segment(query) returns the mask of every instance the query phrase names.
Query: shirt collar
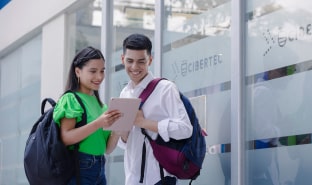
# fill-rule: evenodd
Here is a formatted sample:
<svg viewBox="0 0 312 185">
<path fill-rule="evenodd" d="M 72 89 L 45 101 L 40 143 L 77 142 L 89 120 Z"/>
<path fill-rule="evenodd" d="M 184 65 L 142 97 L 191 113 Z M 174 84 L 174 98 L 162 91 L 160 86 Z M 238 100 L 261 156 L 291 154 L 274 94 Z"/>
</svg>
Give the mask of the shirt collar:
<svg viewBox="0 0 312 185">
<path fill-rule="evenodd" d="M 149 83 L 149 82 L 153 80 L 154 78 L 153 74 L 149 71 L 148 73 L 144 78 L 138 85 L 134 86 L 133 80 L 132 82 L 131 80 L 128 84 L 128 87 L 132 89 L 138 88 L 143 89 L 145 89 Z"/>
</svg>

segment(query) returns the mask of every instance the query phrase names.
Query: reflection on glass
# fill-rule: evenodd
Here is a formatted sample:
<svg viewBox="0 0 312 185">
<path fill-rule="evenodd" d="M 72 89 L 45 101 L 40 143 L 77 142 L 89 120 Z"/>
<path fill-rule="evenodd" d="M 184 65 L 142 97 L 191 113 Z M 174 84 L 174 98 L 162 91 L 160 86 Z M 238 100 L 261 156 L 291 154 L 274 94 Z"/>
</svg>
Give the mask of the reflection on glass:
<svg viewBox="0 0 312 185">
<path fill-rule="evenodd" d="M 279 108 L 277 100 L 277 94 L 273 91 L 269 83 L 264 84 L 259 82 L 253 86 L 251 94 L 250 109 L 249 107 L 251 120 L 247 122 L 251 128 L 249 133 L 250 137 L 257 139 L 252 143 L 252 149 L 260 149 L 276 147 L 278 144 L 278 136 L 280 136 L 280 131 L 278 126 L 281 120 L 281 111 Z M 277 161 L 276 162 L 277 155 L 276 151 L 272 149 L 264 151 L 253 151 L 253 150 L 249 152 L 249 160 L 253 162 L 248 163 L 248 170 L 250 174 L 251 180 L 250 184 L 257 184 L 261 182 L 260 184 L 275 184 L 279 182 L 278 175 L 279 171 Z M 269 71 L 264 75 L 262 80 L 272 80 L 286 75 L 287 69 L 285 68 L 278 69 Z"/>
<path fill-rule="evenodd" d="M 155 27 L 154 21 L 155 17 L 154 12 L 154 0 L 125 0 L 127 1 L 121 0 L 115 0 L 114 3 L 114 26 L 123 27 L 145 29 L 149 30 L 153 30 Z"/>
<path fill-rule="evenodd" d="M 96 48 L 101 48 L 101 35 L 102 13 L 102 9 L 101 0 L 95 0 L 91 1 L 86 1 L 84 5 L 83 5 L 78 9 L 74 12 L 68 15 L 67 22 L 67 28 L 68 32 L 67 39 L 68 46 L 67 53 L 67 66 L 69 69 L 70 62 L 77 52 L 84 48 L 88 46 L 92 46 Z"/>
<path fill-rule="evenodd" d="M 84 48 L 88 46 L 92 46 L 97 48 L 101 48 L 101 33 L 102 15 L 101 0 L 93 0 L 95 1 L 89 3 L 85 6 L 75 12 L 73 16 L 74 16 L 75 23 L 76 27 L 74 36 L 72 36 L 75 41 L 75 51 L 77 52 Z"/>
<path fill-rule="evenodd" d="M 155 0 L 113 0 L 113 30 L 110 36 L 112 37 L 113 42 L 111 46 L 112 51 L 111 60 L 106 64 L 110 66 L 111 71 L 106 71 L 110 78 L 109 79 L 110 88 L 105 90 L 108 91 L 108 97 L 119 97 L 120 92 L 122 88 L 126 85 L 129 80 L 128 76 L 124 70 L 124 66 L 121 64 L 122 44 L 123 40 L 129 35 L 135 33 L 141 33 L 147 35 L 153 43 L 155 24 Z M 109 176 L 107 184 L 124 184 L 125 180 L 123 158 L 123 152 L 125 151 L 117 147 L 111 155 L 107 159 L 109 168 L 107 172 Z"/>
<path fill-rule="evenodd" d="M 196 101 L 194 107 L 198 106 L 202 107 L 197 114 L 203 119 L 201 123 L 207 131 L 208 135 L 206 140 L 207 146 L 207 152 L 202 171 L 200 177 L 193 182 L 200 185 L 215 184 L 230 184 L 231 161 L 230 144 L 230 62 L 230 54 L 231 0 L 213 0 L 201 1 L 197 0 L 193 1 L 183 0 L 178 1 L 165 0 L 164 19 L 162 22 L 164 27 L 162 39 L 163 43 L 162 68 L 161 75 L 175 82 L 180 90 L 189 97 L 201 100 L 200 105 Z M 183 180 L 179 183 L 183 185 L 189 182 Z"/>
<path fill-rule="evenodd" d="M 310 122 L 310 116 L 312 112 L 310 108 L 312 99 L 310 95 L 312 89 L 311 80 L 311 62 L 312 56 L 311 49 L 307 49 L 311 44 L 312 36 L 311 27 L 311 9 L 307 8 L 312 3 L 304 0 L 294 1 L 248 1 L 247 11 L 248 19 L 247 51 L 246 78 L 247 89 L 246 90 L 246 104 L 247 108 L 246 113 L 246 133 L 248 145 L 246 163 L 248 168 L 247 173 L 248 184 L 259 185 L 296 184 L 301 185 L 310 184 L 312 178 L 310 174 L 311 166 L 310 154 L 312 150 L 311 141 L 311 134 L 312 128 Z"/>
<path fill-rule="evenodd" d="M 176 48 L 184 45 L 205 38 L 203 37 L 214 36 L 224 34 L 224 31 L 228 31 L 230 24 L 230 16 L 229 12 L 223 12 L 222 8 L 217 9 L 225 4 L 230 2 L 229 0 L 211 1 L 213 0 L 205 1 L 173 1 L 165 0 L 166 11 L 167 17 L 165 27 L 165 32 L 168 32 L 168 35 L 165 35 L 166 37 L 171 36 L 171 48 Z M 175 35 L 170 34 L 171 32 L 176 33 Z M 167 40 L 168 39 L 164 39 L 165 45 Z"/>
<path fill-rule="evenodd" d="M 151 38 L 152 43 L 153 42 L 155 25 L 155 14 L 154 7 L 155 9 L 155 4 L 154 0 L 150 0 L 146 1 L 142 0 L 115 0 L 114 3 L 113 27 L 114 25 L 113 34 L 113 48 L 112 58 L 110 62 L 109 60 L 109 65 L 111 65 L 111 82 L 112 87 L 109 92 L 110 96 L 119 96 L 121 89 L 125 86 L 128 81 L 128 77 L 124 71 L 124 67 L 121 63 L 122 45 L 123 40 L 129 35 L 133 33 L 141 33 L 146 35 Z M 152 63 L 151 70 L 153 67 Z"/>
</svg>

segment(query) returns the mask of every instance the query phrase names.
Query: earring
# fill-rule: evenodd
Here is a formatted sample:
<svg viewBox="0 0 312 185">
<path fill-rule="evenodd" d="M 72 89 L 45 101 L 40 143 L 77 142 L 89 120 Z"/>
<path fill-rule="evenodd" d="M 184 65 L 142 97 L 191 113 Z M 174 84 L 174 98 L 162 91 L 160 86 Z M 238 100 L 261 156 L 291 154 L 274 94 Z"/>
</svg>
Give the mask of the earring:
<svg viewBox="0 0 312 185">
<path fill-rule="evenodd" d="M 80 84 L 80 77 L 77 77 L 78 80 L 78 84 Z"/>
</svg>

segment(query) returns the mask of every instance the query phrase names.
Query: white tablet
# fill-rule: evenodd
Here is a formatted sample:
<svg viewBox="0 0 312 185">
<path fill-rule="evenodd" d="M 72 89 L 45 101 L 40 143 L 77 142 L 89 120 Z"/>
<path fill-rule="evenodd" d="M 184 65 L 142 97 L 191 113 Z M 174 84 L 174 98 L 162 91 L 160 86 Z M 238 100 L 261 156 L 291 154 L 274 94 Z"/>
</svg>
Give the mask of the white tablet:
<svg viewBox="0 0 312 185">
<path fill-rule="evenodd" d="M 111 99 L 108 106 L 108 110 L 112 110 L 117 109 L 122 113 L 122 115 L 114 124 L 109 127 L 104 129 L 106 130 L 125 131 L 129 131 L 132 127 L 134 123 L 136 117 L 137 111 L 138 113 L 140 102 L 141 104 L 141 99 L 139 98 L 111 98 Z"/>
</svg>

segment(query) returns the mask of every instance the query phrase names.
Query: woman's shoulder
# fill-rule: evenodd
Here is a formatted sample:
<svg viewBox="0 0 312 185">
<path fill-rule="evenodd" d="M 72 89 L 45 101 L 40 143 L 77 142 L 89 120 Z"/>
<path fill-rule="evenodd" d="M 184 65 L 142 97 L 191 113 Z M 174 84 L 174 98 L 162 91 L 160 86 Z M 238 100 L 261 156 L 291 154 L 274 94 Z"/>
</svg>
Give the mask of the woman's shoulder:
<svg viewBox="0 0 312 185">
<path fill-rule="evenodd" d="M 79 113 L 82 109 L 79 102 L 73 93 L 64 93 L 57 102 L 56 107 L 55 105 L 55 110 L 60 110 L 60 109 L 64 110 L 73 111 L 79 111 Z"/>
<path fill-rule="evenodd" d="M 54 108 L 53 117 L 56 122 L 59 123 L 61 118 L 65 117 L 68 118 L 76 118 L 81 116 L 84 111 L 83 110 L 78 101 L 73 93 L 64 93 L 57 102 Z"/>
<path fill-rule="evenodd" d="M 60 98 L 57 103 L 58 104 L 70 103 L 73 104 L 79 103 L 77 99 L 73 93 L 69 92 L 65 93 L 60 97 Z"/>
</svg>

